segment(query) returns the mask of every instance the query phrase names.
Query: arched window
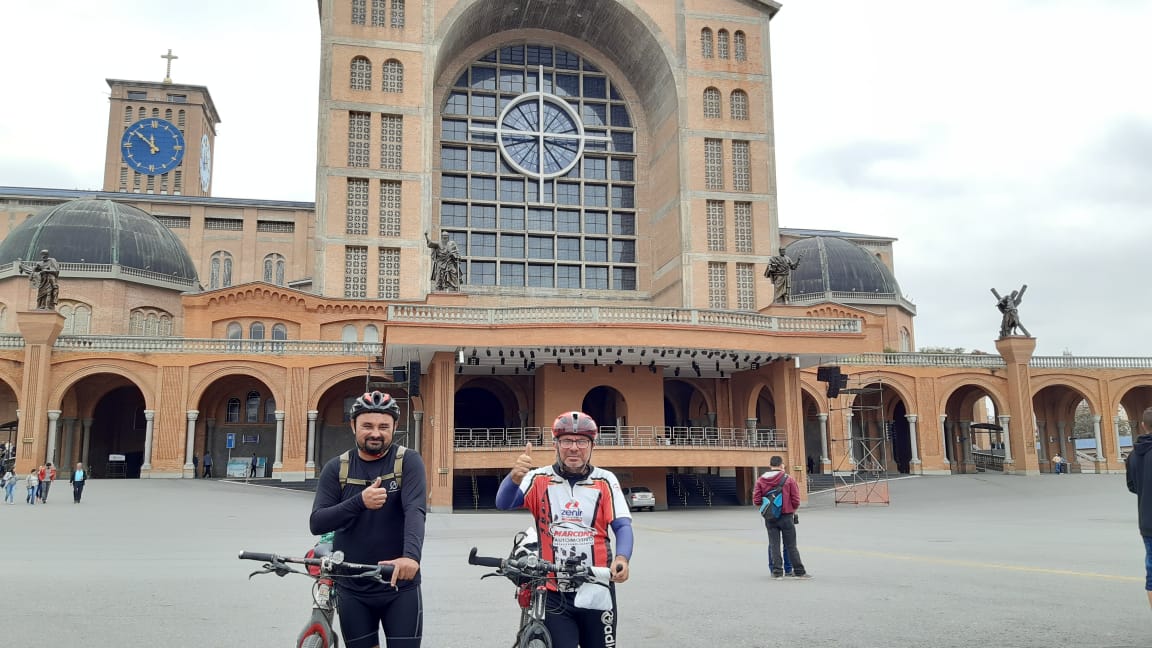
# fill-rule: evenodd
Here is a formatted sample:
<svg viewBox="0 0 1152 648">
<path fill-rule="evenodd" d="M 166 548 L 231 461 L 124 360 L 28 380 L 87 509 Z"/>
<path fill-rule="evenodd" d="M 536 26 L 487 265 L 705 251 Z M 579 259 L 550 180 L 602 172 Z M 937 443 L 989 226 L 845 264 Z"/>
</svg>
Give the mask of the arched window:
<svg viewBox="0 0 1152 648">
<path fill-rule="evenodd" d="M 261 398 L 259 392 L 255 391 L 251 391 L 247 393 L 245 412 L 246 415 L 245 420 L 249 423 L 257 423 L 260 410 L 260 404 Z"/>
<path fill-rule="evenodd" d="M 287 340 L 287 329 L 285 325 L 281 323 L 278 323 L 273 325 L 271 333 L 272 333 L 272 340 Z"/>
<path fill-rule="evenodd" d="M 249 338 L 253 340 L 260 340 L 264 339 L 265 329 L 264 324 L 260 322 L 254 322 L 250 325 Z"/>
<path fill-rule="evenodd" d="M 169 314 L 165 313 L 160 315 L 160 318 L 158 335 L 162 337 L 171 337 L 173 333 L 173 319 Z"/>
<path fill-rule="evenodd" d="M 57 309 L 60 314 L 65 317 L 65 322 L 60 334 L 69 335 L 86 335 L 90 334 L 91 317 L 92 312 L 91 307 L 83 303 L 67 302 L 60 302 Z"/>
<path fill-rule="evenodd" d="M 159 319 L 156 313 L 152 312 L 147 315 L 144 327 L 146 336 L 153 337 L 158 336 L 159 324 Z"/>
<path fill-rule="evenodd" d="M 285 261 L 283 256 L 279 254 L 274 253 L 267 255 L 264 259 L 264 282 L 271 283 L 282 286 L 284 285 L 285 269 Z"/>
<path fill-rule="evenodd" d="M 403 65 L 400 61 L 393 59 L 388 59 L 383 66 L 383 91 L 387 93 L 402 93 L 404 86 L 404 70 Z"/>
<path fill-rule="evenodd" d="M 265 401 L 264 408 L 264 422 L 269 423 L 274 423 L 276 420 L 275 414 L 276 410 L 276 401 L 272 398 L 270 398 Z"/>
<path fill-rule="evenodd" d="M 353 90 L 371 90 L 372 63 L 366 58 L 361 56 L 356 56 L 351 60 L 350 69 L 350 88 Z"/>
<path fill-rule="evenodd" d="M 132 120 L 133 116 L 133 110 L 131 106 L 126 106 L 124 116 L 124 122 L 129 124 Z"/>
<path fill-rule="evenodd" d="M 729 59 L 729 34 L 727 30 L 722 29 L 717 32 L 717 43 L 718 57 L 721 59 Z"/>
<path fill-rule="evenodd" d="M 342 329 L 341 342 L 358 342 L 358 332 L 356 326 L 349 324 L 343 327 Z"/>
<path fill-rule="evenodd" d="M 240 423 L 240 415 L 241 403 L 238 398 L 230 398 L 227 403 L 225 423 Z"/>
<path fill-rule="evenodd" d="M 636 135 L 623 88 L 598 64 L 560 46 L 532 43 L 509 45 L 483 53 L 457 73 L 441 113 L 440 167 L 441 197 L 438 225 L 462 257 L 461 284 L 499 287 L 510 292 L 534 288 L 637 291 Z M 498 117 L 506 106 L 501 147 L 492 136 L 477 134 L 473 129 Z M 583 138 L 583 152 L 574 140 L 572 135 Z M 538 85 L 542 66 L 545 70 L 543 87 Z"/>
<path fill-rule="evenodd" d="M 703 105 L 704 117 L 707 119 L 717 119 L 721 118 L 721 94 L 719 90 L 713 87 L 709 87 L 704 90 Z"/>
<path fill-rule="evenodd" d="M 713 35 L 712 30 L 708 28 L 704 28 L 701 32 L 701 44 L 702 58 L 709 59 L 713 58 Z"/>
<path fill-rule="evenodd" d="M 167 108 L 165 111 L 164 116 L 165 120 L 170 121 L 172 120 L 173 113 L 171 108 Z"/>
<path fill-rule="evenodd" d="M 183 109 L 179 109 L 177 116 L 177 125 L 179 129 L 184 129 L 186 124 L 186 111 Z"/>
<path fill-rule="evenodd" d="M 130 315 L 130 320 L 129 335 L 136 336 L 142 336 L 144 333 L 144 313 L 139 310 L 133 310 Z"/>
<path fill-rule="evenodd" d="M 390 24 L 392 28 L 403 28 L 405 25 L 405 0 L 391 0 L 391 19 Z"/>
<path fill-rule="evenodd" d="M 743 62 L 747 60 L 747 52 L 746 37 L 744 31 L 736 31 L 733 35 L 734 56 L 736 61 Z"/>
<path fill-rule="evenodd" d="M 375 325 L 369 324 L 364 328 L 364 337 L 363 341 L 367 343 L 378 343 L 381 341 L 379 331 Z"/>
<path fill-rule="evenodd" d="M 730 104 L 731 118 L 735 120 L 749 120 L 748 103 L 748 96 L 745 91 L 737 89 L 732 92 L 730 98 Z"/>
<path fill-rule="evenodd" d="M 911 352 L 911 342 L 910 333 L 907 328 L 901 327 L 899 332 L 900 340 L 900 352 Z"/>
<path fill-rule="evenodd" d="M 146 116 L 146 109 L 143 107 L 139 107 L 138 110 L 138 119 L 144 119 Z"/>
<path fill-rule="evenodd" d="M 352 10 L 351 21 L 353 25 L 365 25 L 367 12 L 366 7 L 366 0 L 352 0 Z"/>
<path fill-rule="evenodd" d="M 226 328 L 226 339 L 235 340 L 242 339 L 243 331 L 242 326 L 236 322 L 230 322 Z"/>
<path fill-rule="evenodd" d="M 225 251 L 218 251 L 212 254 L 210 262 L 210 289 L 215 289 L 224 287 L 228 287 L 232 285 L 232 258 L 231 254 Z"/>
</svg>

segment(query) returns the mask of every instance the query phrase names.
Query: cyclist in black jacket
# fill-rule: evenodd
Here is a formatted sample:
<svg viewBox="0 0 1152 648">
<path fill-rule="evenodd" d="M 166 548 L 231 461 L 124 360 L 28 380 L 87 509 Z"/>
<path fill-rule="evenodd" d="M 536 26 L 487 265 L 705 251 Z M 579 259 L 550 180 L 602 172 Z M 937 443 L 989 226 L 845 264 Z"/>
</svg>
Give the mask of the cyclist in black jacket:
<svg viewBox="0 0 1152 648">
<path fill-rule="evenodd" d="M 387 648 L 419 648 L 422 635 L 422 605 L 419 570 L 425 530 L 426 506 L 425 470 L 421 457 L 412 449 L 404 449 L 401 476 L 396 474 L 397 446 L 391 442 L 400 410 L 398 403 L 387 394 L 376 391 L 358 397 L 350 413 L 357 451 L 348 453 L 346 479 L 342 479 L 341 456 L 327 462 L 320 476 L 310 520 L 310 531 L 317 536 L 334 530 L 333 550 L 343 551 L 347 562 L 394 565 L 391 584 L 380 584 L 367 580 L 341 579 L 337 581 L 338 603 L 341 630 L 348 648 L 378 648 L 378 628 L 383 627 Z"/>
</svg>

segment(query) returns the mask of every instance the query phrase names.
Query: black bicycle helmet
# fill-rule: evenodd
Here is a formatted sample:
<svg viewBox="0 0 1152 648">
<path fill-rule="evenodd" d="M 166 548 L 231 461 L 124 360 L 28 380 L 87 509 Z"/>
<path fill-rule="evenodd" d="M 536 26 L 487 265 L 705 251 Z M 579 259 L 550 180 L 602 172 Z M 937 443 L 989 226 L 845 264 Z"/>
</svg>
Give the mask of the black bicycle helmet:
<svg viewBox="0 0 1152 648">
<path fill-rule="evenodd" d="M 556 418 L 552 426 L 553 437 L 557 438 L 564 435 L 581 435 L 595 442 L 598 432 L 598 426 L 591 417 L 581 411 L 570 411 L 562 414 Z"/>
<path fill-rule="evenodd" d="M 396 421 L 400 416 L 400 406 L 389 394 L 378 391 L 366 392 L 355 400 L 350 410 L 350 418 L 354 421 L 361 413 L 382 413 L 390 415 Z"/>
</svg>

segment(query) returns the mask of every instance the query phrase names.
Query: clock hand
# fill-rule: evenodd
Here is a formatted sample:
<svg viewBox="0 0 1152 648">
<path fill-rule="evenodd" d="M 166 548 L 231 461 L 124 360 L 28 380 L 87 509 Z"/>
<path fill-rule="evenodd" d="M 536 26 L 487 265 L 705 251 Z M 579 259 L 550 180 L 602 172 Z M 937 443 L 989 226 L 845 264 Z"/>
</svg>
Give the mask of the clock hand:
<svg viewBox="0 0 1152 648">
<path fill-rule="evenodd" d="M 158 147 L 153 142 L 146 138 L 138 131 L 133 131 L 134 136 L 135 135 L 149 145 L 150 149 L 150 153 L 154 154 L 158 151 Z"/>
<path fill-rule="evenodd" d="M 151 149 L 151 153 L 155 154 L 158 150 L 158 148 L 154 142 L 154 135 L 150 134 L 149 137 L 149 142 Z"/>
</svg>

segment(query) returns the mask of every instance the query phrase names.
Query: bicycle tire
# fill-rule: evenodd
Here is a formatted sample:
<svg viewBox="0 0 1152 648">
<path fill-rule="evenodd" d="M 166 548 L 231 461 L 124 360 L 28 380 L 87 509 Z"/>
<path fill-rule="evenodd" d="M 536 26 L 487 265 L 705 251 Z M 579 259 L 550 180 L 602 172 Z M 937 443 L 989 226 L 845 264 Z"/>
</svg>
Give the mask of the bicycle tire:
<svg viewBox="0 0 1152 648">
<path fill-rule="evenodd" d="M 523 626 L 518 633 L 517 648 L 552 648 L 553 645 L 551 636 L 547 629 L 542 622 L 534 620 Z"/>
</svg>

